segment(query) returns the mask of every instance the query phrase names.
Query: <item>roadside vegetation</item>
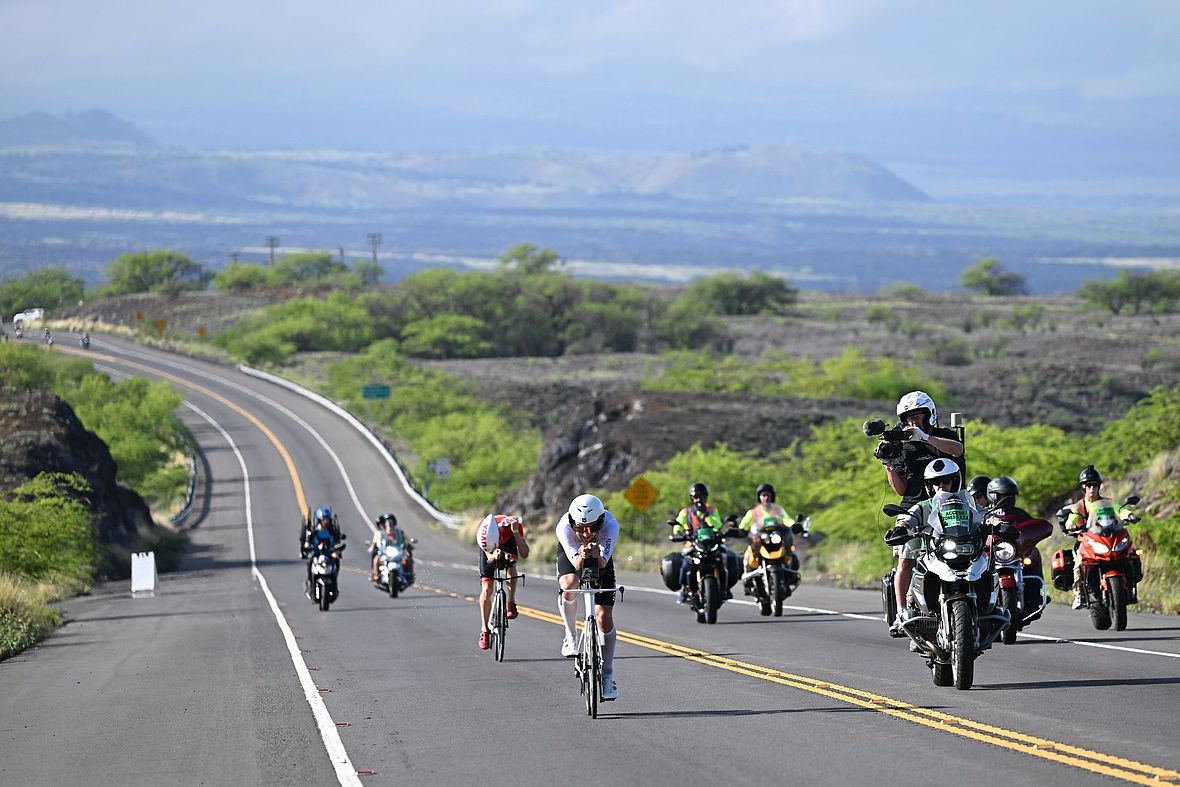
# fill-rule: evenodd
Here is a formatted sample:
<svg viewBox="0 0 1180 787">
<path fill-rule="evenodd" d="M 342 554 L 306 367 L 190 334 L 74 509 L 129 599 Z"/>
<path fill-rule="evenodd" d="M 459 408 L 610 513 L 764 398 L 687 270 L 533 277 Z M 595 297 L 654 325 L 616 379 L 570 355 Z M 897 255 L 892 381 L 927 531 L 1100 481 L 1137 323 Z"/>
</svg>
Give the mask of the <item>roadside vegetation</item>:
<svg viewBox="0 0 1180 787">
<path fill-rule="evenodd" d="M 0 498 L 0 660 L 25 648 L 61 622 L 59 614 L 48 603 L 87 590 L 105 566 L 126 562 L 105 553 L 97 538 L 87 500 L 92 491 L 80 474 L 42 473 Z M 53 392 L 72 407 L 82 424 L 106 443 L 118 465 L 117 480 L 140 494 L 153 508 L 164 509 L 183 496 L 188 480 L 187 463 L 176 459 L 188 455 L 190 439 L 174 413 L 181 400 L 165 383 L 133 378 L 116 383 L 94 369 L 89 361 L 65 358 L 24 345 L 0 344 L 0 378 L 8 388 L 40 389 Z"/>
</svg>

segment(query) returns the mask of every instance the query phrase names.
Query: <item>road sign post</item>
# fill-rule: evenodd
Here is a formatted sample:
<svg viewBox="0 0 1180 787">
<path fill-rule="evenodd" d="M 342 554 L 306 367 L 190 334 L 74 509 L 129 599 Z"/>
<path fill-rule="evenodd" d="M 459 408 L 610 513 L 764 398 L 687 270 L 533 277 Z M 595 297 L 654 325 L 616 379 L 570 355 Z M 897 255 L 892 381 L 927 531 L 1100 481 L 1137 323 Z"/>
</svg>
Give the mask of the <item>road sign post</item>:
<svg viewBox="0 0 1180 787">
<path fill-rule="evenodd" d="M 624 493 L 624 498 L 641 513 L 645 513 L 660 495 L 659 491 L 641 475 L 635 478 Z M 638 534 L 641 552 L 641 562 L 645 562 L 645 540 L 639 532 L 637 523 L 633 528 L 633 536 Z"/>
</svg>

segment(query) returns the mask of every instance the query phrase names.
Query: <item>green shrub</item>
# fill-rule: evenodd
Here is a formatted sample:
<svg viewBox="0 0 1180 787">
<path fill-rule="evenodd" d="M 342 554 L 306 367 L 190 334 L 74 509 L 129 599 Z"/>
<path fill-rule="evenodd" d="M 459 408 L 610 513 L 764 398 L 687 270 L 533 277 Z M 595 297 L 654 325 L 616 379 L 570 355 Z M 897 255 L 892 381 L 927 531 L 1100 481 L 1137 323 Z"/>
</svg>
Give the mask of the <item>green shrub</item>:
<svg viewBox="0 0 1180 787">
<path fill-rule="evenodd" d="M 882 304 L 873 304 L 866 309 L 865 318 L 869 323 L 891 323 L 894 319 L 894 314 L 892 309 Z"/>
<path fill-rule="evenodd" d="M 83 280 L 69 275 L 67 271 L 59 268 L 42 268 L 28 273 L 21 280 L 13 277 L 0 281 L 0 315 L 7 319 L 17 312 L 30 308 L 44 308 L 49 312 L 60 303 L 72 305 L 83 297 L 84 285 Z"/>
<path fill-rule="evenodd" d="M 73 578 L 89 578 L 99 554 L 90 512 L 80 500 L 92 491 L 78 474 L 42 473 L 14 489 L 8 500 L 0 499 L 0 571 L 37 580 L 45 579 L 57 574 Z"/>
<path fill-rule="evenodd" d="M 896 282 L 881 287 L 878 292 L 882 297 L 912 301 L 918 301 L 927 297 L 926 291 L 918 284 L 907 282 Z"/>
<path fill-rule="evenodd" d="M 796 301 L 798 293 L 783 277 L 757 272 L 746 274 L 726 272 L 692 280 L 680 300 L 692 310 L 707 314 L 726 315 L 752 315 L 768 313 L 780 313 L 787 306 Z"/>
</svg>

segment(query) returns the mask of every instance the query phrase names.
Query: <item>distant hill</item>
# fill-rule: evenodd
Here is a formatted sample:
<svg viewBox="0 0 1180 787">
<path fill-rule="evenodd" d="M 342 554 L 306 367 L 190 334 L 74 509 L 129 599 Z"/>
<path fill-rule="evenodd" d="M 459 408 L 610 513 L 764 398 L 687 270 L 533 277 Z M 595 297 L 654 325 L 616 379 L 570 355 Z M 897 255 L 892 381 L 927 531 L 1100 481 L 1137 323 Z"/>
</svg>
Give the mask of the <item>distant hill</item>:
<svg viewBox="0 0 1180 787">
<path fill-rule="evenodd" d="M 357 211 L 443 207 L 486 208 L 624 208 L 636 204 L 762 204 L 815 200 L 863 203 L 928 200 L 925 194 L 882 166 L 855 155 L 831 151 L 778 147 L 738 147 L 692 154 L 623 154 L 576 150 L 522 149 L 410 154 L 309 150 L 189 150 L 157 147 L 152 139 L 110 113 L 95 110 L 62 116 L 38 113 L 0 122 L 0 201 L 65 204 L 107 208 L 203 209 L 242 212 L 290 208 L 338 215 Z"/>
<path fill-rule="evenodd" d="M 93 145 L 127 144 L 145 147 L 155 147 L 156 143 L 143 132 L 109 112 L 96 109 L 61 115 L 38 112 L 31 113 L 7 120 L 0 120 L 0 146 Z"/>
</svg>

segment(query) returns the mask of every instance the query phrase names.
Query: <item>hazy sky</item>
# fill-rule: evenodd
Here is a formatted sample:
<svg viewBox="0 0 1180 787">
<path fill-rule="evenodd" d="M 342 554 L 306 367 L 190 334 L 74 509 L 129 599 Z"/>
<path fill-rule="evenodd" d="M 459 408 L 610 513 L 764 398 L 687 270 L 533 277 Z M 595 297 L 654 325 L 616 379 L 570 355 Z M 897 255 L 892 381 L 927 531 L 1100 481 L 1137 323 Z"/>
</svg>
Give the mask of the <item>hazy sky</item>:
<svg viewBox="0 0 1180 787">
<path fill-rule="evenodd" d="M 402 150 L 537 145 L 646 150 L 689 150 L 737 144 L 794 144 L 841 149 L 870 156 L 911 176 L 951 171 L 980 182 L 1032 172 L 1043 180 L 1089 176 L 1180 179 L 1180 1 L 1074 0 L 974 3 L 903 0 L 780 0 L 776 2 L 481 0 L 436 3 L 368 0 L 253 2 L 221 0 L 0 0 L 0 119 L 35 110 L 109 109 L 169 145 L 264 147 L 358 147 Z"/>
</svg>

